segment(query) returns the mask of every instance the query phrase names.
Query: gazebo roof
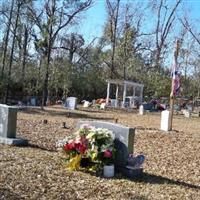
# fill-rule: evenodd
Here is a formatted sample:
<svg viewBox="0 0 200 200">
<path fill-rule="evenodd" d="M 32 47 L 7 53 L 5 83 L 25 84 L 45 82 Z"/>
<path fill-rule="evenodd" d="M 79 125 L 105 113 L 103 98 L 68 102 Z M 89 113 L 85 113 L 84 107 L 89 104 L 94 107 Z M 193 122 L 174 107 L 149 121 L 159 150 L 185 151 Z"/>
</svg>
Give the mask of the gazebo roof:
<svg viewBox="0 0 200 200">
<path fill-rule="evenodd" d="M 112 84 L 122 85 L 126 85 L 135 86 L 142 87 L 143 89 L 144 85 L 142 84 L 141 84 L 131 81 L 125 80 L 113 79 L 109 79 L 105 81 Z"/>
</svg>

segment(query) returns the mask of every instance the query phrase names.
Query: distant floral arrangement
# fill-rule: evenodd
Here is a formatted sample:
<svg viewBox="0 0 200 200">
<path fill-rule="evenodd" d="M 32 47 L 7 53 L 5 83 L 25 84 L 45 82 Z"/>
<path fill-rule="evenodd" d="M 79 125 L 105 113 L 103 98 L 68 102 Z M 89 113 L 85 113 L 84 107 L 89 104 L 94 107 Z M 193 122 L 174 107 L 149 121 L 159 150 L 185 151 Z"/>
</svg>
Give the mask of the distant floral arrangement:
<svg viewBox="0 0 200 200">
<path fill-rule="evenodd" d="M 64 153 L 67 169 L 72 170 L 78 170 L 82 168 L 92 171 L 96 171 L 101 170 L 104 165 L 106 165 L 113 164 L 114 160 L 115 151 L 114 144 L 114 140 L 113 133 L 107 129 L 101 128 L 96 128 L 91 126 L 87 124 L 83 124 L 80 129 L 75 133 L 74 138 L 66 138 L 58 143 L 58 146 L 62 148 L 62 150 Z"/>
</svg>

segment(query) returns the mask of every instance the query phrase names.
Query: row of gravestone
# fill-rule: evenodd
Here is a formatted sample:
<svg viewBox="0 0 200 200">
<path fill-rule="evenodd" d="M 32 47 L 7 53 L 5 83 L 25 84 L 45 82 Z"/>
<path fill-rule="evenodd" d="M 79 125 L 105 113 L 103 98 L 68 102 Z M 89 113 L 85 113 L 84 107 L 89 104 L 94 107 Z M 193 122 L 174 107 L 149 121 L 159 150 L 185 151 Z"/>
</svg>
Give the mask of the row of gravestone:
<svg viewBox="0 0 200 200">
<path fill-rule="evenodd" d="M 106 128 L 110 130 L 114 133 L 115 137 L 115 142 L 114 140 L 116 150 L 116 154 L 115 163 L 116 169 L 124 174 L 129 177 L 133 177 L 140 176 L 142 173 L 142 168 L 140 168 L 134 169 L 134 166 L 127 165 L 128 157 L 130 160 L 129 155 L 133 153 L 133 151 L 135 130 L 136 129 L 127 127 L 117 124 L 101 121 L 79 121 L 77 125 L 77 129 L 78 128 L 83 124 L 89 124 L 97 128 Z M 0 143 L 10 144 L 15 145 L 25 145 L 27 144 L 27 140 L 16 138 L 16 130 L 17 112 L 18 108 L 0 104 Z"/>
</svg>

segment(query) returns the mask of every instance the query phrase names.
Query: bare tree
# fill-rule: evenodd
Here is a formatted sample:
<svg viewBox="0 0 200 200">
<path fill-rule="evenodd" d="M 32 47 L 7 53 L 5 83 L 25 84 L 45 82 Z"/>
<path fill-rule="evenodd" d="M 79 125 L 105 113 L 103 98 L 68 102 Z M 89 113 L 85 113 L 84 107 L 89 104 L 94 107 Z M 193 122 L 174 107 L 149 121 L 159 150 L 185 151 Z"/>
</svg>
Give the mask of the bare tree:
<svg viewBox="0 0 200 200">
<path fill-rule="evenodd" d="M 32 4 L 32 0 L 26 0 L 24 4 L 22 6 L 21 12 L 19 20 L 19 24 L 18 31 L 16 38 L 18 42 L 19 54 L 19 67 L 20 75 L 22 83 L 24 82 L 25 77 L 25 73 L 26 65 L 29 53 L 28 50 L 28 46 L 30 43 L 32 38 L 31 37 L 32 28 L 33 24 L 34 23 L 29 20 L 29 12 L 28 7 Z"/>
<path fill-rule="evenodd" d="M 16 35 L 18 26 L 18 22 L 20 13 L 20 9 L 23 3 L 21 2 L 23 1 L 18 1 L 17 3 L 17 7 L 15 22 L 13 29 L 13 35 L 11 47 L 11 51 L 9 60 L 8 69 L 8 79 L 10 79 L 11 75 L 11 73 L 13 61 L 14 50 L 16 41 Z M 8 80 L 7 83 L 6 90 L 5 99 L 5 103 L 7 103 L 9 90 L 10 85 Z"/>
<path fill-rule="evenodd" d="M 167 39 L 169 35 L 176 18 L 176 12 L 182 0 L 177 0 L 175 4 L 170 8 L 167 4 L 167 1 L 165 0 L 159 0 L 156 5 L 153 2 L 152 5 L 157 8 L 156 9 L 157 21 L 156 25 L 155 38 L 156 41 L 155 66 L 158 71 L 160 71 L 161 63 L 161 55 L 164 47 L 165 47 Z"/>
<path fill-rule="evenodd" d="M 2 14 L 6 15 L 6 17 L 8 17 L 7 27 L 5 35 L 4 45 L 2 57 L 2 63 L 1 74 L 2 78 L 4 76 L 4 72 L 5 68 L 6 60 L 8 45 L 10 32 L 13 15 L 13 12 L 14 8 L 15 0 L 12 0 L 9 13 L 9 16 L 7 16 L 7 13 L 4 13 Z"/>
<path fill-rule="evenodd" d="M 24 32 L 23 37 L 24 35 L 23 48 L 22 59 L 21 68 L 22 66 L 21 71 L 21 80 L 23 83 L 25 76 L 25 69 L 27 57 L 27 51 L 28 41 L 29 33 L 27 25 L 24 25 Z"/>
<path fill-rule="evenodd" d="M 118 47 L 118 58 L 121 68 L 123 68 L 123 78 L 126 79 L 128 78 L 128 69 L 130 68 L 134 68 L 134 66 L 130 64 L 132 59 L 133 61 L 133 57 L 137 55 L 144 47 L 144 40 L 142 40 L 142 43 L 140 38 L 146 34 L 141 32 L 141 24 L 143 17 L 143 8 L 141 8 L 141 4 L 139 3 L 126 3 L 124 7 L 121 12 L 123 14 L 123 18 L 119 20 L 121 21 L 119 29 L 122 30 L 120 36 L 120 43 Z"/>
<path fill-rule="evenodd" d="M 194 62 L 191 64 L 194 64 L 194 72 L 195 70 L 194 79 L 195 79 L 194 81 L 196 85 L 197 91 L 197 95 L 195 96 L 199 97 L 200 91 L 199 82 L 200 84 L 200 78 L 199 73 L 200 75 L 199 64 L 199 59 L 198 59 L 200 55 L 199 54 L 200 42 L 199 33 L 197 33 L 192 25 L 186 17 L 182 18 L 184 19 L 179 19 L 184 28 L 190 33 L 193 39 L 194 41 L 190 41 L 188 42 L 191 44 L 187 44 L 191 46 L 195 44 L 194 43 L 195 40 L 195 42 L 199 45 L 195 45 L 198 49 L 195 58 L 196 58 Z M 186 62 L 185 71 L 185 81 L 187 77 L 187 75 L 188 65 L 192 63 L 188 63 L 188 61 Z M 185 59 L 188 59 L 188 54 L 191 53 L 191 49 L 189 48 L 187 48 L 186 53 L 186 55 L 184 55 Z M 186 88 L 188 88 L 188 85 L 186 85 Z"/>
<path fill-rule="evenodd" d="M 179 19 L 182 24 L 185 28 L 185 29 L 189 31 L 189 32 L 199 45 L 200 45 L 200 40 L 197 35 L 199 34 L 195 33 L 195 32 L 192 28 L 189 22 L 185 16 L 184 19 Z"/>
<path fill-rule="evenodd" d="M 111 54 L 111 63 L 109 65 L 111 66 L 109 66 L 111 70 L 110 78 L 114 78 L 116 74 L 115 58 L 116 44 L 117 34 L 117 30 L 119 15 L 120 0 L 118 0 L 114 3 L 110 0 L 106 0 L 107 9 L 108 17 L 108 26 L 107 28 L 109 32 L 109 37 L 111 44 L 112 53 Z"/>
<path fill-rule="evenodd" d="M 34 37 L 37 43 L 36 46 L 43 50 L 43 54 L 46 62 L 45 73 L 43 88 L 43 92 L 42 105 L 46 105 L 46 103 L 48 96 L 48 88 L 49 72 L 51 57 L 53 46 L 56 40 L 58 35 L 63 29 L 72 24 L 78 15 L 89 8 L 92 3 L 92 0 L 87 0 L 83 1 L 79 0 L 72 0 L 70 6 L 68 1 L 67 0 L 63 0 L 62 3 L 57 1 L 58 0 L 48 0 L 45 4 L 41 11 L 38 14 L 35 8 L 29 7 L 30 13 L 32 17 L 32 19 L 39 30 L 40 33 L 38 38 L 38 34 L 34 34 Z M 44 22 L 45 17 L 46 21 Z"/>
</svg>

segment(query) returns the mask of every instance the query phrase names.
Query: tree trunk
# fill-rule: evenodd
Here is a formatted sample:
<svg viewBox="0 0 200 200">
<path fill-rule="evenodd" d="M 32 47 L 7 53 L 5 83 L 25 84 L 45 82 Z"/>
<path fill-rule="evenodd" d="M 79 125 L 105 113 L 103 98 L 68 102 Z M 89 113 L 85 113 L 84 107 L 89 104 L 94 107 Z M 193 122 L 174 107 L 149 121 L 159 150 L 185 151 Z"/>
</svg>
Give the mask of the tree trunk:
<svg viewBox="0 0 200 200">
<path fill-rule="evenodd" d="M 155 66 L 156 72 L 157 70 L 160 74 L 161 67 L 161 63 L 160 59 L 161 53 L 161 48 L 163 47 L 157 47 L 156 54 Z"/>
<path fill-rule="evenodd" d="M 46 71 L 44 83 L 43 88 L 43 93 L 42 104 L 42 108 L 47 105 L 46 102 L 47 104 L 48 94 L 48 80 L 49 74 L 48 70 L 49 66 L 47 66 L 47 71 Z"/>
<path fill-rule="evenodd" d="M 51 46 L 49 45 L 48 50 L 46 57 L 47 62 L 46 63 L 46 70 L 44 82 L 43 89 L 42 105 L 42 108 L 47 105 L 48 93 L 48 89 L 49 73 L 50 62 L 51 54 Z M 49 41 L 49 44 L 52 42 L 50 41 Z"/>
<path fill-rule="evenodd" d="M 116 15 L 114 21 L 114 30 L 113 35 L 112 50 L 111 65 L 111 79 L 114 78 L 115 78 L 115 73 L 116 69 L 114 68 L 116 68 L 115 63 L 115 56 L 116 42 L 117 30 L 118 16 L 119 8 L 120 0 L 117 1 Z"/>
<path fill-rule="evenodd" d="M 25 27 L 24 32 L 24 36 L 23 51 L 23 55 L 22 66 L 22 70 L 21 77 L 22 83 L 24 81 L 25 73 L 26 60 L 27 56 L 27 51 L 28 37 L 28 30 L 26 25 L 23 27 Z"/>
<path fill-rule="evenodd" d="M 112 6 L 112 2 L 109 0 L 107 0 L 107 4 L 110 20 L 110 24 L 111 34 L 110 38 L 111 42 L 112 53 L 111 54 L 111 63 L 110 67 L 111 71 L 110 77 L 111 79 L 115 78 L 116 73 L 115 58 L 116 41 L 117 33 L 117 27 L 119 14 L 119 10 L 120 0 L 117 0 L 116 6 L 114 7 Z"/>
<path fill-rule="evenodd" d="M 69 52 L 69 60 L 71 64 L 72 64 L 74 52 L 75 52 L 74 49 L 74 42 L 75 38 L 73 34 L 71 34 L 71 40 Z"/>
<path fill-rule="evenodd" d="M 10 13 L 8 21 L 7 29 L 6 33 L 4 46 L 2 60 L 2 66 L 1 73 L 1 77 L 4 77 L 4 73 L 6 60 L 7 50 L 9 38 L 10 30 L 11 22 L 13 13 L 14 3 L 16 1 L 12 0 Z"/>
<path fill-rule="evenodd" d="M 48 92 L 48 87 L 49 75 L 49 71 L 51 55 L 52 48 L 53 42 L 53 22 L 55 15 L 54 17 L 55 9 L 55 0 L 52 0 L 52 5 L 51 9 L 52 13 L 51 17 L 49 19 L 50 21 L 48 31 L 48 43 L 47 50 L 46 61 L 47 59 L 46 68 L 45 78 L 44 81 L 43 90 L 42 107 L 43 109 L 43 106 L 46 106 L 47 100 L 48 99 L 49 101 Z"/>
<path fill-rule="evenodd" d="M 127 78 L 127 70 L 126 63 L 128 62 L 126 62 L 128 58 L 127 56 L 128 52 L 127 49 L 128 31 L 127 22 L 128 24 L 127 16 L 127 12 L 126 14 L 125 19 L 125 31 L 124 46 L 124 57 L 125 59 L 123 63 L 124 67 L 123 68 L 123 77 L 125 81 Z M 127 11 L 127 9 L 126 7 L 126 13 Z"/>
<path fill-rule="evenodd" d="M 5 102 L 6 103 L 7 103 L 9 91 L 10 83 L 9 83 L 11 76 L 11 71 L 13 62 L 13 58 L 15 43 L 16 36 L 16 32 L 18 24 L 19 15 L 21 4 L 22 3 L 18 3 L 17 8 L 17 14 L 15 22 L 15 24 L 13 32 L 13 38 L 11 50 L 9 65 L 8 76 L 8 80 L 6 89 Z"/>
</svg>

